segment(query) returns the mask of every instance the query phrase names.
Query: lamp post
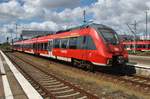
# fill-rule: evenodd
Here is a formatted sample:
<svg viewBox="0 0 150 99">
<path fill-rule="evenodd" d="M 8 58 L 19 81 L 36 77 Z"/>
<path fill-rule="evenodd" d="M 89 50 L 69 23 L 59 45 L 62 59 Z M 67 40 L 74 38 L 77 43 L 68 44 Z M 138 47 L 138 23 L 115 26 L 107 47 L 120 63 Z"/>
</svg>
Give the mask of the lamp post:
<svg viewBox="0 0 150 99">
<path fill-rule="evenodd" d="M 146 17 L 145 22 L 145 39 L 148 40 L 149 39 L 148 36 L 149 36 L 148 33 L 148 13 L 149 9 L 150 8 L 146 9 L 145 13 Z M 148 49 L 148 44 L 146 44 L 146 48 Z"/>
</svg>

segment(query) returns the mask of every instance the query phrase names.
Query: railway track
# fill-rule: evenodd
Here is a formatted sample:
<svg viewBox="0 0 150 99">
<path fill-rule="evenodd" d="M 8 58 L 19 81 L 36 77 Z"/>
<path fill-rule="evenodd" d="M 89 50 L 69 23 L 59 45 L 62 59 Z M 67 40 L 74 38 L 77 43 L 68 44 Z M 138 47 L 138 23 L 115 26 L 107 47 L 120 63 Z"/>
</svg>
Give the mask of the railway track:
<svg viewBox="0 0 150 99">
<path fill-rule="evenodd" d="M 113 81 L 115 83 L 128 85 L 128 87 L 133 88 L 136 90 L 148 95 L 150 95 L 150 78 L 133 75 L 131 76 L 118 76 L 106 74 L 96 73 L 102 75 L 107 79 L 105 80 Z"/>
<path fill-rule="evenodd" d="M 96 72 L 96 75 L 101 75 L 101 77 L 109 81 L 119 84 L 119 83 L 125 85 L 126 85 L 130 88 L 134 88 L 133 89 L 148 95 L 150 95 L 150 78 L 142 76 L 137 75 L 133 75 L 127 76 L 129 75 L 122 76 L 114 75 L 100 72 Z"/>
<path fill-rule="evenodd" d="M 49 99 L 49 98 L 54 99 L 87 99 L 98 99 L 98 96 L 94 95 L 87 91 L 86 91 L 78 86 L 64 80 L 65 79 L 60 78 L 53 74 L 48 71 L 47 69 L 43 68 L 42 68 L 36 64 L 30 61 L 27 60 L 30 60 L 19 56 L 10 54 L 6 54 L 17 68 L 22 72 L 25 77 L 33 86 L 44 98 Z"/>
<path fill-rule="evenodd" d="M 143 93 L 146 94 L 150 95 L 150 78 L 139 76 L 135 75 L 127 76 L 121 76 L 109 74 L 96 71 L 98 72 L 94 73 L 95 77 L 99 77 L 100 79 L 104 79 L 115 83 L 119 83 L 124 84 L 130 87 Z M 53 61 L 51 62 L 57 65 L 61 65 L 63 64 Z M 32 61 L 26 58 L 25 59 L 25 60 L 29 60 L 31 63 Z M 38 62 L 34 62 L 32 63 L 38 64 Z"/>
</svg>

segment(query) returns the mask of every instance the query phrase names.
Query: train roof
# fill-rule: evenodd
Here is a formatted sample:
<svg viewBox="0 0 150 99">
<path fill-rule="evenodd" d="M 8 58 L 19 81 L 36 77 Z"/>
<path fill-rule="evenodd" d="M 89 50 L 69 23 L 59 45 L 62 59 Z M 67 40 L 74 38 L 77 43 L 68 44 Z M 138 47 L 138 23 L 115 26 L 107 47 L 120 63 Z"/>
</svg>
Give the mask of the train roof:
<svg viewBox="0 0 150 99">
<path fill-rule="evenodd" d="M 106 28 L 111 29 L 111 28 L 107 26 L 102 24 L 93 23 L 89 23 L 85 24 L 73 27 L 70 28 L 65 30 L 60 30 L 54 33 L 57 34 L 70 31 L 72 30 L 79 29 L 87 27 L 93 27 L 98 28 L 96 27 L 101 28 Z"/>
<path fill-rule="evenodd" d="M 85 24 L 70 28 L 65 30 L 61 30 L 51 34 L 40 36 L 28 39 L 29 40 L 24 40 L 16 42 L 15 44 L 17 44 L 23 42 L 24 42 L 24 44 L 29 42 L 32 43 L 36 42 L 36 40 L 43 42 L 44 41 L 48 41 L 49 40 L 49 36 L 51 36 L 53 34 L 59 34 L 71 31 L 80 29 L 90 27 L 92 27 L 96 29 L 99 28 L 104 28 L 111 29 L 111 28 L 106 26 L 102 24 L 92 23 L 88 23 L 90 24 Z"/>
</svg>

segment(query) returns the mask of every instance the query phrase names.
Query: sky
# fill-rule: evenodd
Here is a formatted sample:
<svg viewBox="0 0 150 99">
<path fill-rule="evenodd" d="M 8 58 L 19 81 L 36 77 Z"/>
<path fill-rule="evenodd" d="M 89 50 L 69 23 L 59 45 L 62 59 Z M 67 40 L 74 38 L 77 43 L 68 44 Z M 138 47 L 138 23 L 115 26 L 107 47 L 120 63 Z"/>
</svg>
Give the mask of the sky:
<svg viewBox="0 0 150 99">
<path fill-rule="evenodd" d="M 115 30 L 120 34 L 127 34 L 131 33 L 126 24 L 133 24 L 136 19 L 137 23 L 137 33 L 144 33 L 145 31 L 145 15 L 146 9 L 148 12 L 148 31 L 150 31 L 150 25 L 149 27 L 150 17 L 150 11 L 148 10 L 150 7 L 150 0 L 0 0 L 0 42 L 2 42 L 6 41 L 6 37 L 11 37 L 11 32 L 14 38 L 16 34 L 15 35 L 16 30 L 15 26 L 17 23 L 17 34 L 18 32 L 19 34 L 22 29 L 43 30 L 55 31 L 73 26 L 77 25 L 82 24 L 83 18 L 83 12 L 85 9 L 86 13 L 86 20 L 107 25 L 111 27 Z M 132 27 L 133 29 L 133 25 L 129 25 Z"/>
</svg>

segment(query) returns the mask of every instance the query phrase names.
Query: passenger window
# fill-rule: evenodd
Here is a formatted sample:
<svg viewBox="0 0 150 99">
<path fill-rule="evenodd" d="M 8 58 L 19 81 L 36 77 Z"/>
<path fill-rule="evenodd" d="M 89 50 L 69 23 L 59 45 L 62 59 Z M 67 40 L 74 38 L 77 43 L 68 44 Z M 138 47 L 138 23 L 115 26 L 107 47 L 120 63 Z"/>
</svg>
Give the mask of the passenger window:
<svg viewBox="0 0 150 99">
<path fill-rule="evenodd" d="M 40 50 L 44 49 L 43 48 L 43 43 L 40 43 Z"/>
<path fill-rule="evenodd" d="M 51 39 L 48 43 L 48 45 L 47 50 L 50 51 L 52 50 L 53 46 L 53 41 Z"/>
<path fill-rule="evenodd" d="M 72 49 L 76 49 L 77 47 L 77 37 L 73 37 L 69 39 L 69 48 Z"/>
<path fill-rule="evenodd" d="M 38 49 L 41 50 L 41 43 L 38 43 Z"/>
<path fill-rule="evenodd" d="M 77 49 L 83 49 L 84 41 L 84 37 L 82 36 L 78 37 L 77 38 Z"/>
<path fill-rule="evenodd" d="M 36 49 L 36 44 L 34 42 L 33 47 L 33 49 Z"/>
<path fill-rule="evenodd" d="M 94 44 L 93 40 L 90 36 L 86 36 L 86 39 L 87 49 L 91 50 L 95 50 L 96 48 L 95 44 Z"/>
<path fill-rule="evenodd" d="M 61 48 L 67 48 L 68 43 L 68 39 L 62 39 L 61 42 Z"/>
<path fill-rule="evenodd" d="M 60 48 L 60 40 L 59 39 L 55 39 L 54 42 L 54 48 Z"/>
<path fill-rule="evenodd" d="M 47 50 L 48 43 L 44 43 L 44 49 Z"/>
</svg>

